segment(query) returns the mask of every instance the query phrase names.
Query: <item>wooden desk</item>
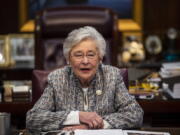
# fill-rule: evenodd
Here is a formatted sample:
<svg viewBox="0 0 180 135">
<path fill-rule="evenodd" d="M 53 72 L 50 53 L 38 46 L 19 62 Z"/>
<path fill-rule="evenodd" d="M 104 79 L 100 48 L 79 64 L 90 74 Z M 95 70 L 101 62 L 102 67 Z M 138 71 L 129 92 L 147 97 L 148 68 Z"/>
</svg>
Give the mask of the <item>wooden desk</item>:
<svg viewBox="0 0 180 135">
<path fill-rule="evenodd" d="M 156 127 L 180 127 L 180 100 L 168 100 L 156 99 L 154 100 L 138 100 L 139 103 L 143 109 L 145 114 L 144 115 L 144 124 L 148 124 L 149 126 Z M 25 120 L 25 115 L 27 111 L 31 108 L 32 108 L 32 103 L 28 102 L 11 102 L 9 103 L 0 103 L 0 112 L 6 112 L 11 113 L 12 117 L 18 117 L 23 120 Z M 25 123 L 24 121 L 23 123 Z"/>
<path fill-rule="evenodd" d="M 146 113 L 180 113 L 180 99 L 170 100 L 166 100 L 156 99 L 154 100 L 138 100 L 139 103 L 143 109 Z"/>
<path fill-rule="evenodd" d="M 153 128 L 141 128 L 141 130 L 146 131 L 154 131 L 165 132 L 169 132 L 170 134 L 171 135 L 180 135 L 180 128 L 165 128 L 159 127 L 155 127 Z"/>
<path fill-rule="evenodd" d="M 141 128 L 140 131 L 148 131 L 163 132 L 169 132 L 170 134 L 171 135 L 180 135 L 180 128 L 161 128 L 157 127 L 155 128 Z M 26 129 L 23 130 L 15 131 L 11 134 L 16 135 L 20 133 L 20 132 L 24 134 L 22 135 L 32 135 L 28 133 Z M 58 135 L 55 133 L 53 134 L 51 135 Z M 36 133 L 39 134 L 41 133 Z"/>
<path fill-rule="evenodd" d="M 148 124 L 153 127 L 161 126 L 162 127 L 180 127 L 180 100 L 169 100 L 155 99 L 153 100 L 138 100 L 139 104 L 140 104 L 144 111 L 144 124 Z"/>
</svg>

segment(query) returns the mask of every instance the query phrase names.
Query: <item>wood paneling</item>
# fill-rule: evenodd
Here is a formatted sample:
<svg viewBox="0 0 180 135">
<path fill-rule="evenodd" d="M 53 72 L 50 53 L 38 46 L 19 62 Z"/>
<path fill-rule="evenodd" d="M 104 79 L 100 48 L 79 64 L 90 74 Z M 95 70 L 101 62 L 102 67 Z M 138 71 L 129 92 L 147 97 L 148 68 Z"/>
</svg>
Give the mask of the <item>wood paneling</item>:
<svg viewBox="0 0 180 135">
<path fill-rule="evenodd" d="M 18 32 L 19 23 L 18 20 L 19 22 L 18 13 L 18 0 L 2 0 L 0 4 L 0 34 L 2 34 L 13 33 Z"/>
<path fill-rule="evenodd" d="M 168 28 L 173 27 L 177 29 L 179 29 L 180 27 L 180 16 L 179 12 L 180 6 L 180 1 L 178 0 L 145 0 L 143 1 L 144 3 L 143 9 L 144 13 L 144 21 L 143 19 L 144 25 L 144 31 L 161 32 L 163 32 L 167 30 Z"/>
<path fill-rule="evenodd" d="M 156 58 L 160 59 L 167 60 L 166 56 L 164 55 L 168 54 L 171 45 L 169 41 L 168 39 L 167 41 L 167 32 L 169 28 L 175 28 L 178 32 L 178 34 L 177 39 L 173 42 L 175 42 L 174 49 L 174 55 L 176 52 L 176 54 L 180 53 L 180 36 L 179 32 L 180 28 L 180 16 L 179 12 L 180 6 L 180 0 L 143 0 L 143 36 L 146 41 L 146 37 L 150 35 L 158 35 L 162 42 L 163 50 L 159 57 L 158 55 Z M 178 55 L 178 58 L 177 58 L 173 60 L 178 60 L 180 59 Z M 152 56 L 148 56 L 146 57 L 150 57 Z"/>
</svg>

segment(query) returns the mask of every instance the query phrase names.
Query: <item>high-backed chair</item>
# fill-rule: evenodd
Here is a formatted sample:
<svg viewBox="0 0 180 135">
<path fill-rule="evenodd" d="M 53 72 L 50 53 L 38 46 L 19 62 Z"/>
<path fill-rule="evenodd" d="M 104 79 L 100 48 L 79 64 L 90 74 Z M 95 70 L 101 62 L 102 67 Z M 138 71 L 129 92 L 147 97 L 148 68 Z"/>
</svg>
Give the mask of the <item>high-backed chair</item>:
<svg viewBox="0 0 180 135">
<path fill-rule="evenodd" d="M 119 45 L 118 23 L 117 25 L 118 18 L 117 14 L 110 9 L 106 8 L 95 7 L 89 6 L 74 6 L 72 7 L 65 7 L 46 9 L 38 13 L 36 17 L 35 34 L 35 69 L 41 69 L 50 70 L 66 64 L 65 58 L 63 56 L 63 51 L 62 53 L 64 39 L 67 37 L 68 33 L 74 29 L 84 26 L 92 26 L 96 28 L 103 36 L 106 40 L 107 44 L 107 52 L 105 57 L 103 61 L 104 63 L 109 64 L 116 66 L 117 64 L 117 49 Z"/>
<path fill-rule="evenodd" d="M 52 71 L 42 70 L 34 70 L 32 76 L 32 90 L 33 88 L 32 95 L 32 102 L 35 103 L 39 98 L 43 92 L 47 84 L 47 78 L 48 74 Z M 121 68 L 123 69 L 120 69 L 121 74 L 123 78 L 125 84 L 128 90 L 128 70 L 125 68 Z"/>
</svg>

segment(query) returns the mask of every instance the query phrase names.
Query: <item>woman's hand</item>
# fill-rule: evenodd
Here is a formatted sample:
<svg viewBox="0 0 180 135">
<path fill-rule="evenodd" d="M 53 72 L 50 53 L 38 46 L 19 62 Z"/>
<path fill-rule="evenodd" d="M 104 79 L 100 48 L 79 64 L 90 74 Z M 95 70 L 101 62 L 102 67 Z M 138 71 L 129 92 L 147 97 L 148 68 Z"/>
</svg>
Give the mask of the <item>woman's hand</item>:
<svg viewBox="0 0 180 135">
<path fill-rule="evenodd" d="M 88 125 L 90 127 L 88 128 L 95 129 L 100 129 L 104 127 L 102 126 L 104 126 L 102 117 L 100 116 L 95 112 L 79 112 L 79 118 L 80 122 Z"/>
<path fill-rule="evenodd" d="M 63 130 L 67 130 L 68 131 L 78 129 L 88 129 L 88 126 L 84 124 L 79 124 L 81 125 L 68 126 L 64 127 Z"/>
</svg>

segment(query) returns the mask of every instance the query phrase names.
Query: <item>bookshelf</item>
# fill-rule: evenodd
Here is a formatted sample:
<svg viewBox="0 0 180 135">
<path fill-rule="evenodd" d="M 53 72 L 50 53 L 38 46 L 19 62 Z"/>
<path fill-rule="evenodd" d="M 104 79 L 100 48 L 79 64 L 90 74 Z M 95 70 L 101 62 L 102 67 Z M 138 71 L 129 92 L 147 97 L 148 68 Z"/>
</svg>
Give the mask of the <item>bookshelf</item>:
<svg viewBox="0 0 180 135">
<path fill-rule="evenodd" d="M 15 126 L 17 128 L 21 129 L 25 128 L 25 120 L 26 112 L 32 107 L 32 103 L 29 101 L 7 102 L 2 101 L 1 103 L 0 101 L 0 112 L 6 112 L 11 114 L 11 124 Z M 14 81 L 14 80 L 18 81 L 31 80 L 31 74 L 33 69 L 23 68 L 19 68 L 21 69 L 0 69 L 0 80 L 3 81 Z"/>
</svg>

